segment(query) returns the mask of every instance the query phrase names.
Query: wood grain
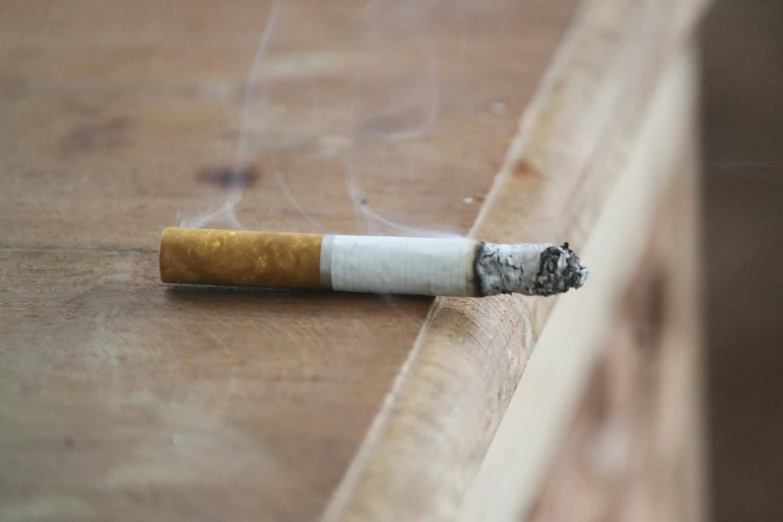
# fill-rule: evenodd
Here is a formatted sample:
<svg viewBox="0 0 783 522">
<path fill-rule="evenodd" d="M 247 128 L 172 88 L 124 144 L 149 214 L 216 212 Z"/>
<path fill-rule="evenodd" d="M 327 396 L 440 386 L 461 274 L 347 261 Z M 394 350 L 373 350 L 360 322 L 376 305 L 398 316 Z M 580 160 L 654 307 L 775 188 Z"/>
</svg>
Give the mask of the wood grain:
<svg viewBox="0 0 783 522">
<path fill-rule="evenodd" d="M 584 258 L 602 269 L 593 271 L 592 286 L 585 286 L 582 291 L 558 302 L 551 315 L 483 463 L 461 507 L 460 520 L 475 520 L 485 516 L 499 522 L 520 520 L 527 514 L 536 497 L 552 456 L 558 452 L 591 373 L 619 313 L 620 300 L 632 282 L 632 270 L 643 254 L 652 229 L 656 212 L 673 177 L 679 173 L 682 155 L 691 154 L 696 88 L 694 60 L 691 52 L 671 61 L 647 110 L 647 118 L 631 151 L 631 157 L 584 250 Z M 659 150 L 668 150 L 669 154 L 659 154 Z"/>
<path fill-rule="evenodd" d="M 151 519 L 310 520 L 316 518 L 347 465 L 413 341 L 400 334 L 415 330 L 430 301 L 426 299 L 395 299 L 287 292 L 262 293 L 220 290 L 164 289 L 158 283 L 156 253 L 49 250 L 0 250 L 0 281 L 4 292 L 0 305 L 0 426 L 0 517 L 4 520 L 130 520 Z M 394 340 L 397 344 L 378 343 L 378 338 Z"/>
<path fill-rule="evenodd" d="M 672 4 L 616 1 L 585 2 L 541 88 L 528 109 L 489 198 L 471 233 L 493 241 L 510 242 L 522 239 L 568 241 L 582 248 L 617 181 L 623 175 L 652 94 L 672 53 L 686 43 L 704 7 L 703 1 Z M 503 296 L 476 303 L 450 299 L 438 299 L 406 365 L 323 520 L 452 520 L 456 515 L 508 405 L 555 300 Z M 464 520 L 476 520 L 488 515 L 486 504 L 469 511 Z M 671 151 L 655 159 L 666 162 Z"/>
<path fill-rule="evenodd" d="M 700 276 L 695 273 L 703 264 L 700 249 L 698 160 L 694 128 L 676 168 L 678 172 L 660 203 L 652 236 L 636 267 L 633 278 L 617 306 L 617 315 L 568 428 L 529 514 L 521 519 L 533 522 L 553 520 L 586 521 L 707 521 L 704 456 L 704 432 L 703 357 Z"/>
<path fill-rule="evenodd" d="M 203 289 L 167 290 L 158 281 L 156 249 L 162 228 L 196 216 L 231 197 L 235 160 L 246 188 L 236 213 L 246 227 L 290 231 L 416 234 L 468 231 L 501 163 L 523 108 L 530 102 L 574 13 L 575 1 L 442 3 L 436 12 L 418 13 L 413 38 L 401 37 L 399 12 L 385 25 L 383 11 L 356 17 L 366 2 L 284 0 L 265 60 L 260 88 L 252 93 L 246 146 L 237 159 L 246 80 L 273 2 L 137 1 L 6 1 L 0 8 L 0 424 L 0 520 L 315 520 L 321 515 L 400 370 L 430 309 L 431 299 Z M 437 120 L 428 120 L 434 85 L 437 89 Z M 402 100 L 413 106 L 396 110 Z"/>
<path fill-rule="evenodd" d="M 155 250 L 160 230 L 204 213 L 231 195 L 228 179 L 236 161 L 251 181 L 236 211 L 246 228 L 281 231 L 415 235 L 423 230 L 464 234 L 475 220 L 477 205 L 464 204 L 465 197 L 479 198 L 489 189 L 516 127 L 518 116 L 535 91 L 573 13 L 574 0 L 516 3 L 488 0 L 480 7 L 439 1 L 436 12 L 418 13 L 424 27 L 390 29 L 385 36 L 375 18 L 394 15 L 392 3 L 379 1 L 380 14 L 360 16 L 364 2 L 283 0 L 261 70 L 263 74 L 246 102 L 245 85 L 273 2 L 144 0 L 133 2 L 50 1 L 12 2 L 0 8 L 1 79 L 6 96 L 0 97 L 0 166 L 5 180 L 0 197 L 0 245 L 12 247 L 63 247 Z M 366 215 L 371 211 L 403 227 L 399 229 Z M 437 118 L 430 125 L 427 114 L 437 108 Z M 498 102 L 503 113 L 489 111 Z M 408 131 L 412 138 L 395 137 Z M 241 121 L 247 106 L 248 122 Z"/>
<path fill-rule="evenodd" d="M 0 198 L 0 470 L 0 518 L 12 520 L 445 520 L 453 517 L 474 477 L 555 301 L 504 297 L 483 300 L 429 299 L 207 289 L 165 290 L 158 282 L 156 245 L 162 228 L 213 210 L 234 196 L 235 164 L 246 187 L 235 213 L 246 227 L 285 231 L 417 234 L 466 233 L 492 241 L 568 241 L 584 247 L 609 194 L 621 176 L 653 90 L 670 53 L 687 39 L 703 7 L 703 1 L 586 0 L 576 15 L 576 1 L 451 3 L 413 2 L 400 11 L 391 3 L 282 1 L 258 90 L 245 97 L 245 84 L 272 2 L 75 2 L 9 2 L 0 7 L 0 164 L 5 181 Z M 242 125 L 246 98 L 252 109 Z"/>
</svg>

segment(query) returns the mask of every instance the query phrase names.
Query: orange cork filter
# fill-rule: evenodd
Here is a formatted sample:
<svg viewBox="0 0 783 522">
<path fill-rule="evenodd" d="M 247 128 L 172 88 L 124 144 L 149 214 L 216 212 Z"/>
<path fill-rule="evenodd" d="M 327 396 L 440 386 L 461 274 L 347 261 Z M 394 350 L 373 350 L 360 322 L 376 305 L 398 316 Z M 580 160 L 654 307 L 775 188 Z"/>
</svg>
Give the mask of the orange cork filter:
<svg viewBox="0 0 783 522">
<path fill-rule="evenodd" d="M 162 231 L 160 247 L 160 275 L 163 283 L 232 286 L 254 286 L 274 288 L 322 289 L 320 267 L 322 235 L 248 231 L 167 228 Z"/>
</svg>

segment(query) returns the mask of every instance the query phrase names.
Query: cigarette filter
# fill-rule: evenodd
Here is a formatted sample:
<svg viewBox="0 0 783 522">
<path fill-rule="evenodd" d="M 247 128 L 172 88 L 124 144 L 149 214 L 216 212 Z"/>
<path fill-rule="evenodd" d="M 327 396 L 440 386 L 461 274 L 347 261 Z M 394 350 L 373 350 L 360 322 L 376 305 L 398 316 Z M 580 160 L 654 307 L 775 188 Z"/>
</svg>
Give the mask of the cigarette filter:
<svg viewBox="0 0 783 522">
<path fill-rule="evenodd" d="M 581 287 L 589 273 L 568 245 L 534 244 L 501 245 L 467 239 L 444 239 L 311 234 L 197 229 L 167 228 L 162 232 L 160 250 L 160 272 L 162 282 L 172 284 L 239 286 L 441 296 L 479 297 L 512 293 L 536 296 L 550 296 Z"/>
</svg>

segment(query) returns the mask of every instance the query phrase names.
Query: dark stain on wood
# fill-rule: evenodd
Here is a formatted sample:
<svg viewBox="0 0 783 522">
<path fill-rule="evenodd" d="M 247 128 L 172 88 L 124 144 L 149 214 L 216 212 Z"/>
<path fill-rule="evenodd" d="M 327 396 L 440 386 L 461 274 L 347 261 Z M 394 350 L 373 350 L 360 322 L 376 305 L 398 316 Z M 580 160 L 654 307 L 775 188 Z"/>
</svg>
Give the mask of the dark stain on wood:
<svg viewBox="0 0 783 522">
<path fill-rule="evenodd" d="M 245 188 L 253 186 L 261 177 L 259 171 L 252 167 L 242 167 L 238 168 L 223 166 L 221 167 L 212 167 L 204 169 L 198 173 L 197 178 L 199 181 L 207 183 L 223 188 Z"/>
<path fill-rule="evenodd" d="M 512 171 L 512 175 L 516 178 L 529 178 L 536 175 L 536 170 L 526 161 L 519 161 L 515 163 Z"/>
<path fill-rule="evenodd" d="M 119 116 L 96 122 L 83 122 L 76 125 L 60 142 L 60 155 L 65 158 L 81 154 L 87 154 L 99 151 L 115 149 L 128 142 L 128 131 L 132 124 L 131 118 L 124 116 Z"/>
</svg>

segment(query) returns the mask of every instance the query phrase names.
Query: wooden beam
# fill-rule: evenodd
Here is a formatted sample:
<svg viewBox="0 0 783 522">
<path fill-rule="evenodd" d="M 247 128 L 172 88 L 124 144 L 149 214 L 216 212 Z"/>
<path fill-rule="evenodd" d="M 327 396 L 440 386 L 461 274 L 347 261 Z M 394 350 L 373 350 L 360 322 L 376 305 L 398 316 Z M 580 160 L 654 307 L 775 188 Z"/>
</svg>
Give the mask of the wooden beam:
<svg viewBox="0 0 783 522">
<path fill-rule="evenodd" d="M 692 159 L 696 149 L 697 66 L 692 48 L 688 48 L 673 58 L 658 86 L 637 141 L 631 148 L 630 160 L 603 211 L 584 249 L 584 256 L 596 267 L 590 286 L 559 301 L 552 313 L 478 474 L 461 507 L 460 520 L 518 521 L 526 518 L 538 496 L 553 458 L 567 440 L 573 417 L 617 319 L 625 293 L 634 292 L 634 268 L 643 262 L 656 222 L 677 177 L 694 178 L 697 171 Z M 699 326 L 694 253 L 698 248 L 692 223 L 697 200 L 694 190 L 686 190 L 685 220 L 679 225 L 687 229 L 687 236 L 665 246 L 670 252 L 654 252 L 667 258 L 671 270 L 678 271 L 676 301 L 667 305 L 675 316 L 670 318 L 679 328 L 669 328 L 664 331 L 675 338 L 663 340 L 673 345 L 665 351 L 682 362 L 684 356 L 689 364 L 671 369 L 668 355 L 662 360 L 667 374 L 661 384 L 661 407 L 671 410 L 655 429 L 670 429 L 677 423 L 690 427 L 698 411 L 691 400 L 700 394 L 681 386 L 699 382 L 696 359 L 699 353 Z M 685 444 L 700 432 L 685 433 L 676 427 L 677 439 L 667 444 Z M 697 515 L 684 518 L 660 518 L 668 520 L 701 520 Z M 588 513 L 572 513 L 569 520 L 577 520 Z M 698 462 L 688 468 L 688 474 L 701 469 Z"/>
<path fill-rule="evenodd" d="M 669 4 L 617 0 L 586 2 L 527 111 L 487 201 L 471 233 L 488 241 L 539 240 L 571 241 L 580 251 L 601 226 L 598 220 L 616 183 L 628 183 L 626 162 L 634 159 L 631 148 L 646 116 L 650 99 L 673 52 L 688 41 L 706 3 L 698 1 Z M 324 521 L 451 520 L 459 509 L 521 377 L 554 301 L 503 297 L 478 302 L 455 299 L 437 299 L 402 371 L 327 511 Z M 622 270 L 625 260 L 598 249 L 592 263 L 599 270 Z M 614 287 L 600 275 L 590 282 L 589 297 Z M 466 512 L 477 517 L 481 509 L 469 499 Z M 527 388 L 528 400 L 535 400 L 545 392 Z M 596 313 L 609 313 L 600 306 Z M 569 314 L 582 314 L 572 308 Z M 634 210 L 626 206 L 620 212 Z"/>
</svg>

